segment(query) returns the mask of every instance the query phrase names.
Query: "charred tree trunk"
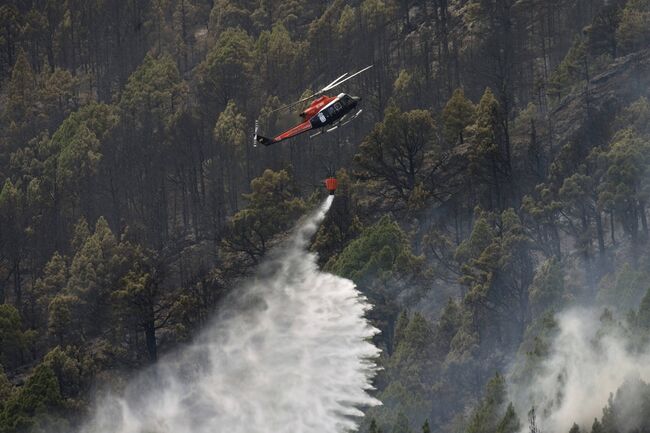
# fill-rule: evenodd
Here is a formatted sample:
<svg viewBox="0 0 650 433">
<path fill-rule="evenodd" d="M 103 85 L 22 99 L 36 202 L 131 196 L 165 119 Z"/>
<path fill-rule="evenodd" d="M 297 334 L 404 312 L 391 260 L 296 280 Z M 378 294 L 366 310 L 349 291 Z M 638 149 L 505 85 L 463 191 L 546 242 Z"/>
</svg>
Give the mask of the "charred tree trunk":
<svg viewBox="0 0 650 433">
<path fill-rule="evenodd" d="M 150 363 L 155 363 L 157 360 L 157 347 L 156 334 L 155 321 L 153 317 L 153 311 L 150 317 L 144 325 L 146 345 L 149 357 Z"/>
<path fill-rule="evenodd" d="M 605 251 L 604 231 L 603 227 L 601 215 L 600 211 L 596 210 L 595 214 L 595 218 L 597 230 L 598 243 L 599 249 L 599 254 L 604 257 Z"/>
</svg>

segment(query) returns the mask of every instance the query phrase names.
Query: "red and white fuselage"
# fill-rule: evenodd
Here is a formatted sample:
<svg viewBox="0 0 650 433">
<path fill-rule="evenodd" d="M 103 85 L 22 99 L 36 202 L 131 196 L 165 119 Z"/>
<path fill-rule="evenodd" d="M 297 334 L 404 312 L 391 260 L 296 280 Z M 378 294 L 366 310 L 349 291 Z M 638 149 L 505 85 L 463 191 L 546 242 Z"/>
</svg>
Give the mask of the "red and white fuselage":
<svg viewBox="0 0 650 433">
<path fill-rule="evenodd" d="M 290 138 L 311 130 L 323 128 L 337 123 L 345 116 L 357 107 L 360 98 L 351 96 L 344 93 L 341 93 L 334 97 L 323 95 L 313 100 L 307 109 L 300 113 L 300 117 L 304 119 L 301 123 L 273 138 L 264 137 L 255 133 L 255 140 L 259 143 L 267 146 Z"/>
</svg>

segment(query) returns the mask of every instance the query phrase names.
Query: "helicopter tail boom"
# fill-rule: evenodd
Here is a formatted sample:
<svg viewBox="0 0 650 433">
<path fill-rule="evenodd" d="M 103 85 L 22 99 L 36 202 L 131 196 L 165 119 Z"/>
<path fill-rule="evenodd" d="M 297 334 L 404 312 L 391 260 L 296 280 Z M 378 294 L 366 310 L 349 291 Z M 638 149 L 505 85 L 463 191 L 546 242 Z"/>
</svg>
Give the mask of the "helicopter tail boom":
<svg viewBox="0 0 650 433">
<path fill-rule="evenodd" d="M 264 145 L 264 146 L 268 146 L 274 143 L 276 140 L 271 138 L 265 137 L 263 136 L 258 134 L 259 127 L 259 123 L 257 119 L 255 122 L 255 129 L 254 133 L 253 142 L 254 147 L 256 147 L 258 143 Z"/>
<path fill-rule="evenodd" d="M 275 140 L 271 138 L 266 137 L 259 135 L 256 134 L 255 137 L 256 142 L 265 146 L 268 146 L 276 142 L 275 141 Z"/>
</svg>

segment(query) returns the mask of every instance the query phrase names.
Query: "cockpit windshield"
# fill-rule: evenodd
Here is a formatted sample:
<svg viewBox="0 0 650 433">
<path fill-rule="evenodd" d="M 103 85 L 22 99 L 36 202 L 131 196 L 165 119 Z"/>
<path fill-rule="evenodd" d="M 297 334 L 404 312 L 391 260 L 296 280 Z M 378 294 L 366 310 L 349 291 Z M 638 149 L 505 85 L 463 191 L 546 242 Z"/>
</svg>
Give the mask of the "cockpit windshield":
<svg viewBox="0 0 650 433">
<path fill-rule="evenodd" d="M 339 100 L 328 107 L 327 106 L 326 110 L 328 117 L 334 115 L 338 112 L 342 110 L 343 106 Z"/>
</svg>

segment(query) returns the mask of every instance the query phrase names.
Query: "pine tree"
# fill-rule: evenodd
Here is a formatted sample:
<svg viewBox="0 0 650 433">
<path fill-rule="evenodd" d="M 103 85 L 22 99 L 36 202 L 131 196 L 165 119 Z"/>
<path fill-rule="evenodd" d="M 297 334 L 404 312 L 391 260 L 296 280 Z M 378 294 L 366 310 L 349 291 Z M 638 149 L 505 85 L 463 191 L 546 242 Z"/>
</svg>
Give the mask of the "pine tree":
<svg viewBox="0 0 650 433">
<path fill-rule="evenodd" d="M 401 412 L 399 412 L 394 423 L 392 428 L 391 433 L 409 433 L 411 432 L 408 418 Z"/>
<path fill-rule="evenodd" d="M 369 430 L 368 428 L 368 433 L 382 433 L 380 428 L 378 426 L 375 419 L 373 418 L 370 423 Z"/>
<path fill-rule="evenodd" d="M 481 192 L 486 198 L 482 204 L 485 208 L 492 210 L 503 209 L 507 198 L 507 183 L 511 170 L 510 151 L 505 145 L 501 129 L 500 106 L 495 96 L 488 87 L 484 93 L 477 107 L 475 122 L 468 129 L 471 146 L 468 156 L 470 164 L 469 171 L 471 184 Z"/>
<path fill-rule="evenodd" d="M 37 80 L 31 65 L 25 52 L 21 50 L 12 69 L 11 78 L 7 86 L 8 94 L 8 98 L 2 116 L 2 121 L 9 127 L 8 131 L 11 145 L 10 150 L 14 150 L 36 134 L 34 134 L 38 129 L 38 115 L 35 103 L 39 100 L 37 92 Z M 7 160 L 3 158 L 5 164 Z M 6 154 L 5 158 L 10 155 Z"/>
<path fill-rule="evenodd" d="M 451 97 L 445 106 L 442 113 L 444 134 L 445 140 L 449 147 L 458 144 L 463 144 L 465 141 L 465 131 L 467 127 L 473 123 L 476 113 L 476 108 L 470 100 L 466 99 L 462 88 L 457 88 L 453 93 Z"/>
<path fill-rule="evenodd" d="M 539 266 L 535 273 L 533 280 L 529 288 L 530 307 L 534 316 L 539 316 L 547 310 L 552 309 L 560 305 L 561 298 L 564 294 L 564 273 L 562 265 L 554 257 L 547 260 Z"/>
<path fill-rule="evenodd" d="M 209 118 L 216 115 L 222 109 L 226 107 L 228 101 L 233 100 L 239 104 L 245 102 L 251 89 L 250 84 L 253 80 L 252 69 L 254 49 L 252 39 L 245 30 L 238 28 L 231 28 L 222 32 L 203 62 L 198 66 L 197 75 L 201 92 L 200 96 Z"/>
<path fill-rule="evenodd" d="M 239 268 L 241 272 L 245 272 L 247 266 L 242 263 L 256 264 L 272 244 L 275 236 L 290 228 L 293 223 L 305 210 L 305 203 L 297 197 L 290 173 L 286 170 L 274 171 L 267 169 L 262 175 L 251 182 L 251 193 L 244 195 L 244 199 L 248 202 L 248 206 L 233 215 L 228 224 L 227 231 L 222 242 L 222 248 L 228 259 L 232 268 Z"/>
<path fill-rule="evenodd" d="M 65 258 L 57 252 L 55 252 L 44 268 L 42 277 L 37 279 L 34 286 L 33 295 L 35 304 L 34 308 L 38 311 L 33 321 L 41 327 L 45 328 L 47 324 L 47 312 L 49 305 L 53 298 L 63 291 L 67 283 L 68 277 L 68 267 Z"/>
<path fill-rule="evenodd" d="M 648 46 L 650 42 L 650 1 L 646 0 L 631 0 L 626 2 L 622 12 L 616 35 L 617 42 L 625 54 Z"/>
<path fill-rule="evenodd" d="M 434 333 L 428 321 L 419 313 L 415 313 L 408 322 L 401 337 L 397 342 L 388 366 L 388 372 L 394 380 L 397 380 L 414 395 L 424 395 L 428 388 L 428 372 L 435 369 L 434 359 Z"/>
<path fill-rule="evenodd" d="M 639 306 L 638 313 L 636 316 L 636 322 L 637 326 L 644 330 L 649 331 L 650 329 L 650 288 L 644 296 L 641 301 Z"/>
<path fill-rule="evenodd" d="M 521 429 L 521 425 L 518 417 L 517 416 L 512 403 L 509 403 L 505 413 L 502 418 L 497 427 L 496 433 L 518 433 Z"/>
<path fill-rule="evenodd" d="M 603 430 L 602 425 L 598 420 L 597 418 L 594 418 L 594 421 L 592 425 L 591 433 L 603 433 Z"/>
<path fill-rule="evenodd" d="M 608 150 L 603 154 L 607 167 L 603 182 L 600 186 L 599 200 L 604 206 L 613 208 L 618 215 L 625 231 L 633 240 L 638 238 L 639 223 L 643 231 L 643 235 L 647 238 L 648 234 L 648 224 L 646 218 L 646 208 L 649 197 L 648 192 L 647 176 L 650 158 L 650 143 L 636 132 L 629 128 L 618 132 L 613 138 Z"/>
<path fill-rule="evenodd" d="M 529 433 L 540 433 L 540 430 L 537 424 L 536 413 L 535 408 L 533 405 L 528 413 L 529 429 Z"/>
<path fill-rule="evenodd" d="M 213 133 L 221 151 L 221 156 L 219 159 L 220 168 L 217 170 L 223 175 L 219 178 L 215 179 L 215 182 L 224 184 L 228 192 L 229 204 L 232 211 L 238 210 L 239 196 L 239 185 L 247 182 L 251 171 L 248 163 L 250 159 L 247 154 L 249 142 L 245 132 L 246 128 L 245 124 L 246 120 L 238 110 L 235 102 L 230 100 L 225 109 L 218 117 Z"/>
<path fill-rule="evenodd" d="M 25 255 L 24 248 L 26 240 L 23 217 L 24 202 L 22 192 L 12 183 L 10 179 L 6 179 L 0 191 L 0 271 L 5 271 L 5 280 L 0 283 L 0 301 L 5 302 L 7 294 L 4 285 L 11 279 L 13 288 L 13 300 L 18 309 L 23 309 L 23 260 Z"/>
<path fill-rule="evenodd" d="M 260 77 L 263 77 L 263 84 L 264 88 L 271 89 L 271 94 L 278 95 L 284 95 L 291 91 L 293 87 L 291 80 L 287 80 L 286 77 L 296 77 L 298 65 L 302 62 L 305 54 L 306 44 L 292 40 L 291 34 L 282 23 L 278 22 L 272 26 L 272 30 L 262 32 L 257 40 L 255 50 L 257 59 L 256 66 L 259 70 Z"/>
<path fill-rule="evenodd" d="M 533 264 L 529 248 L 529 241 L 520 220 L 511 208 L 500 214 L 495 222 L 499 225 L 499 233 L 495 232 L 488 222 L 488 218 L 496 218 L 494 214 L 479 214 L 472 235 L 457 248 L 456 256 L 461 268 L 462 275 L 460 281 L 468 288 L 464 298 L 464 303 L 471 313 L 472 329 L 479 334 L 483 344 L 494 339 L 502 344 L 506 342 L 518 343 L 523 335 L 528 315 L 528 289 L 533 277 Z"/>
<path fill-rule="evenodd" d="M 406 235 L 396 223 L 389 216 L 384 216 L 374 225 L 365 229 L 359 238 L 351 242 L 330 267 L 331 271 L 339 275 L 352 279 L 359 284 L 362 284 L 376 278 L 386 280 L 394 275 L 401 275 L 411 271 L 418 265 L 419 259 L 412 254 Z"/>
<path fill-rule="evenodd" d="M 415 110 L 404 112 L 393 106 L 387 109 L 383 122 L 378 124 L 360 146 L 359 151 L 355 156 L 355 162 L 360 168 L 358 175 L 362 180 L 378 182 L 378 192 L 388 206 L 403 207 L 408 203 L 414 190 L 419 187 L 430 188 L 430 179 L 436 169 L 435 158 L 441 156 L 436 153 L 435 136 L 435 125 L 431 114 L 424 110 Z"/>
<path fill-rule="evenodd" d="M 580 433 L 580 429 L 578 425 L 575 423 L 574 422 L 570 430 L 569 429 L 569 433 Z"/>
<path fill-rule="evenodd" d="M 502 407 L 505 403 L 506 392 L 505 389 L 505 381 L 501 375 L 497 374 L 487 383 L 485 394 L 481 402 L 474 411 L 470 419 L 467 429 L 467 433 L 486 433 L 499 431 Z M 507 417 L 505 426 L 510 424 L 511 419 Z"/>
<path fill-rule="evenodd" d="M 12 385 L 9 381 L 4 371 L 4 369 L 0 364 L 0 413 L 2 413 L 5 402 L 13 395 L 14 389 Z"/>
<path fill-rule="evenodd" d="M 28 431 L 38 420 L 34 417 L 43 414 L 53 414 L 63 408 L 63 402 L 56 376 L 51 368 L 44 364 L 40 364 L 34 371 L 20 390 L 12 395 L 5 403 L 4 408 L 0 413 L 0 433 L 6 433 L 20 431 Z"/>
<path fill-rule="evenodd" d="M 0 304 L 0 364 L 9 367 L 15 367 L 21 363 L 22 353 L 25 346 L 25 338 L 22 329 L 22 322 L 17 309 L 9 304 Z"/>
</svg>

